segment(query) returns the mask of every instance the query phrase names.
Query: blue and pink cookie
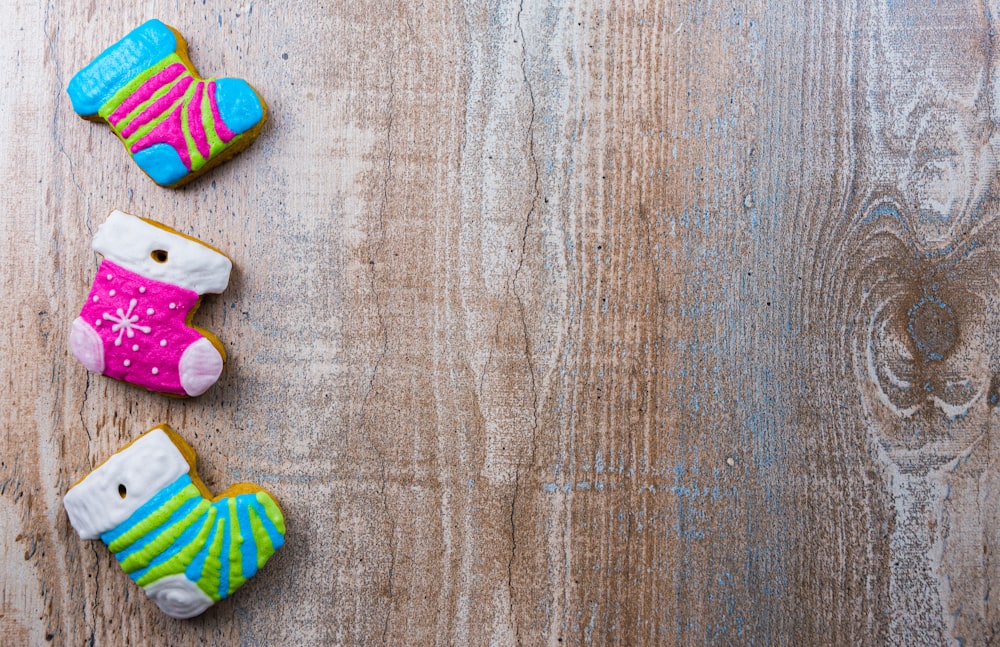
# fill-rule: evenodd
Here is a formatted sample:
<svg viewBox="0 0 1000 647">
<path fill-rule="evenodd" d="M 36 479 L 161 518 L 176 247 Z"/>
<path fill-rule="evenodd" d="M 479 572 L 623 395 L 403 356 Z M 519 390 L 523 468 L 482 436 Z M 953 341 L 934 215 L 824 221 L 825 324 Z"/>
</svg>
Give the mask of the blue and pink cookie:
<svg viewBox="0 0 1000 647">
<path fill-rule="evenodd" d="M 73 77 L 67 89 L 76 113 L 84 118 L 107 123 L 123 143 L 138 166 L 160 186 L 176 187 L 190 181 L 245 149 L 259 134 L 267 116 L 267 107 L 258 93 L 244 80 L 232 78 L 202 79 L 189 59 L 186 42 L 176 30 L 155 19 L 143 24 L 106 50 Z"/>
</svg>

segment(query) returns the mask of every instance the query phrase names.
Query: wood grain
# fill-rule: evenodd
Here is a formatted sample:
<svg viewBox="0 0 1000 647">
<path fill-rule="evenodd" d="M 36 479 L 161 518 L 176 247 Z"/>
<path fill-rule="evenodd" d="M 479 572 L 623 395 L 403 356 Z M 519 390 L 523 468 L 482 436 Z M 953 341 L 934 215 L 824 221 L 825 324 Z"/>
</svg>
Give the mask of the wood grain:
<svg viewBox="0 0 1000 647">
<path fill-rule="evenodd" d="M 10 644 L 681 645 L 988 645 L 996 643 L 1000 485 L 992 425 L 1000 393 L 1000 239 L 997 126 L 1000 121 L 995 2 L 855 0 L 821 2 L 422 2 L 245 3 L 238 7 L 191 2 L 34 3 L 18 0 L 0 15 L 7 73 L 0 82 L 0 165 L 8 208 L 0 219 L 2 288 L 10 298 L 0 366 L 0 630 Z M 217 491 L 244 479 L 266 486 L 283 502 L 289 529 L 286 547 L 237 595 L 190 622 L 166 619 L 127 578 L 103 544 L 78 539 L 61 506 L 67 488 L 137 434 L 167 421 L 195 445 L 204 479 Z M 219 334 L 230 356 L 222 381 L 199 399 L 171 401 L 86 372 L 67 352 L 69 325 L 83 303 L 99 259 L 89 248 L 95 228 L 113 208 L 160 220 L 226 251 L 237 266 L 228 291 L 203 303 L 198 322 Z M 108 129 L 76 118 L 64 90 L 70 76 L 108 44 L 153 15 L 181 30 L 203 75 L 246 77 L 268 101 L 272 117 L 258 141 L 238 158 L 179 191 L 157 188 L 129 161 Z"/>
</svg>

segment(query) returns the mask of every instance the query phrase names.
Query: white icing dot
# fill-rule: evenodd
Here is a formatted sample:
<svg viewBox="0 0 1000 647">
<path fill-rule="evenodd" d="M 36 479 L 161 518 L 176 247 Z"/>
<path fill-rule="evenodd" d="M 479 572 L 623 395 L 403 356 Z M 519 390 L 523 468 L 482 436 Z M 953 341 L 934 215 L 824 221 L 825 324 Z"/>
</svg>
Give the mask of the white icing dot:
<svg viewBox="0 0 1000 647">
<path fill-rule="evenodd" d="M 92 300 L 94 301 L 92 302 L 98 302 L 99 300 L 99 296 L 95 295 Z"/>
<path fill-rule="evenodd" d="M 125 367 L 129 367 L 131 363 L 130 360 L 127 359 L 123 361 Z"/>
<path fill-rule="evenodd" d="M 172 302 L 172 303 L 169 304 L 169 308 L 171 309 L 175 309 L 176 308 L 176 304 Z"/>
<path fill-rule="evenodd" d="M 140 286 L 139 288 L 139 292 L 142 294 L 144 294 L 146 292 L 146 288 L 144 286 Z"/>
<path fill-rule="evenodd" d="M 95 326 L 101 326 L 102 324 L 102 320 L 99 319 L 95 321 Z"/>
<path fill-rule="evenodd" d="M 157 369 L 159 368 L 153 367 L 151 372 L 154 375 L 158 374 L 159 370 Z"/>
<path fill-rule="evenodd" d="M 161 347 L 165 347 L 167 345 L 167 341 L 164 339 L 160 341 L 160 345 Z"/>
<path fill-rule="evenodd" d="M 153 315 L 155 311 L 154 310 L 153 308 L 148 308 L 146 312 L 147 315 Z"/>
<path fill-rule="evenodd" d="M 120 346 L 121 344 L 121 339 L 119 338 L 115 340 L 115 346 Z"/>
<path fill-rule="evenodd" d="M 116 290 L 113 289 L 109 291 L 109 296 L 114 297 L 116 294 Z"/>
<path fill-rule="evenodd" d="M 139 350 L 139 346 L 136 344 L 135 343 L 132 347 L 132 351 L 137 351 Z"/>
<path fill-rule="evenodd" d="M 111 274 L 107 274 L 107 280 L 111 281 L 112 279 L 113 281 L 113 275 Z"/>
</svg>

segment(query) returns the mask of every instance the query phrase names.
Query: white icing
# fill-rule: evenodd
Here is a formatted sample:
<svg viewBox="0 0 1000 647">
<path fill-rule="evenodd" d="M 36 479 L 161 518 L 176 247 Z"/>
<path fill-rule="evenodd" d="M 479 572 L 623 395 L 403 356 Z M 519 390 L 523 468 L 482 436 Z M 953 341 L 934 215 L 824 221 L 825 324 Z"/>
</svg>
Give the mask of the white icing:
<svg viewBox="0 0 1000 647">
<path fill-rule="evenodd" d="M 77 317 L 71 325 L 70 338 L 70 348 L 75 357 L 89 370 L 101 373 L 104 369 L 104 349 L 102 341 L 98 333 L 81 318 Z"/>
<path fill-rule="evenodd" d="M 103 533 L 116 527 L 162 489 L 190 470 L 190 465 L 162 428 L 156 428 L 140 437 L 131 445 L 114 455 L 66 493 L 64 503 L 71 524 L 83 539 L 97 539 Z M 120 495 L 120 486 L 124 486 L 125 498 Z"/>
<path fill-rule="evenodd" d="M 129 367 L 131 365 L 131 361 L 129 359 L 125 359 L 123 363 L 125 367 Z"/>
<path fill-rule="evenodd" d="M 157 369 L 159 368 L 153 367 L 151 371 L 153 375 L 154 375 L 158 374 L 159 370 Z"/>
<path fill-rule="evenodd" d="M 189 289 L 199 294 L 220 293 L 227 287 L 232 265 L 227 257 L 204 244 L 153 225 L 135 216 L 116 210 L 110 214 L 106 222 L 101 225 L 93 241 L 93 249 L 109 260 L 144 277 Z M 152 255 L 157 249 L 167 253 L 166 262 L 157 262 Z M 113 279 L 112 275 L 108 273 L 108 280 Z"/>
<path fill-rule="evenodd" d="M 149 598 L 165 613 L 169 616 L 178 619 L 187 619 L 201 614 L 213 604 L 213 600 L 206 595 L 198 586 L 183 574 L 176 574 L 159 579 L 145 586 L 144 590 Z"/>
<path fill-rule="evenodd" d="M 179 379 L 186 393 L 190 396 L 197 396 L 208 390 L 219 378 L 223 369 L 223 358 L 213 344 L 206 337 L 198 340 L 185 349 L 178 364 Z M 165 339 L 160 343 L 165 346 Z"/>
</svg>

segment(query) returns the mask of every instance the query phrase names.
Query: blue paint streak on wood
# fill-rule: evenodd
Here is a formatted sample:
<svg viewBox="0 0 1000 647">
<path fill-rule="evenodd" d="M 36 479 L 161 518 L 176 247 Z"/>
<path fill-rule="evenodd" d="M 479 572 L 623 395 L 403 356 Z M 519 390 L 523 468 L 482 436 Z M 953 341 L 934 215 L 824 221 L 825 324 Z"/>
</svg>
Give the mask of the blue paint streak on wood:
<svg viewBox="0 0 1000 647">
<path fill-rule="evenodd" d="M 700 166 L 691 171 L 696 183 L 712 183 L 718 188 L 701 203 L 676 215 L 678 228 L 689 239 L 681 247 L 680 266 L 692 268 L 679 302 L 688 305 L 677 312 L 688 337 L 675 343 L 681 358 L 675 398 L 683 413 L 679 433 L 690 460 L 681 462 L 696 467 L 698 455 L 733 456 L 741 473 L 741 493 L 729 504 L 696 497 L 682 497 L 679 507 L 678 534 L 688 541 L 698 541 L 729 525 L 730 520 L 716 517 L 737 516 L 755 509 L 760 518 L 781 519 L 787 517 L 782 494 L 788 449 L 786 442 L 793 415 L 788 406 L 791 395 L 782 378 L 791 363 L 796 342 L 790 318 L 787 291 L 775 286 L 781 280 L 780 253 L 770 241 L 782 239 L 774 230 L 781 226 L 777 205 L 785 203 L 780 192 L 759 196 L 755 166 L 735 152 L 730 165 Z M 722 588 L 711 593 L 714 604 L 727 608 L 731 623 L 702 628 L 715 641 L 749 632 L 752 642 L 768 643 L 782 619 L 769 617 L 763 600 L 787 597 L 783 532 L 748 519 L 744 527 L 746 552 L 742 560 L 726 555 L 714 556 L 708 567 L 718 568 L 719 583 L 739 581 L 740 587 Z M 752 207 L 741 213 L 725 213 L 743 202 L 739 173 L 751 168 L 749 191 L 753 191 Z M 694 562 L 701 572 L 689 575 L 704 577 L 705 564 L 684 554 L 681 561 L 682 577 L 688 576 L 687 567 Z M 717 117 L 710 127 L 724 131 L 731 122 Z M 690 131 L 697 134 L 701 125 L 696 121 Z M 739 227 L 742 235 L 733 235 L 732 228 Z M 753 608 L 747 607 L 747 600 L 757 600 Z M 725 241 L 725 247 L 716 247 L 715 241 Z"/>
</svg>

